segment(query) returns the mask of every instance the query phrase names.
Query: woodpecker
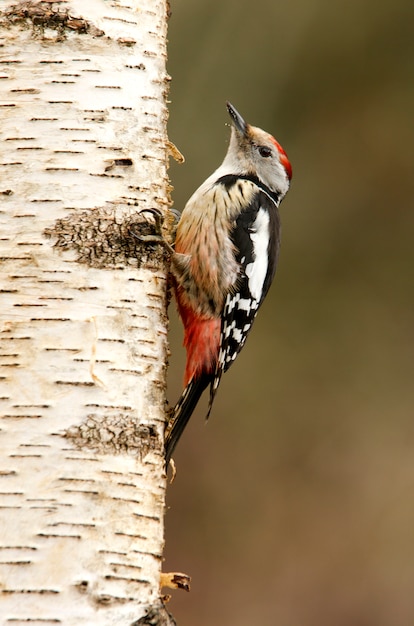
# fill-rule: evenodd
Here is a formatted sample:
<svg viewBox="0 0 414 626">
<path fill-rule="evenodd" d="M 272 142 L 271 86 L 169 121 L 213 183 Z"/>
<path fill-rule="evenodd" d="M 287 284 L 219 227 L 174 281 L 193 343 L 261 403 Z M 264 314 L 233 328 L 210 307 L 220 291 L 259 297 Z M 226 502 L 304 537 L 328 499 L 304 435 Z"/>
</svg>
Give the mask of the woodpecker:
<svg viewBox="0 0 414 626">
<path fill-rule="evenodd" d="M 280 243 L 280 222 L 278 208 L 289 188 L 292 170 L 287 154 L 278 142 L 268 133 L 247 123 L 228 101 L 227 109 L 232 121 L 230 141 L 226 156 L 218 169 L 196 190 L 187 203 L 178 222 L 174 251 L 171 261 L 171 270 L 178 310 L 184 326 L 184 343 L 187 354 L 183 393 L 174 408 L 166 429 L 165 450 L 167 468 L 174 449 L 204 390 L 210 385 L 209 415 L 222 375 L 234 361 L 244 344 L 257 313 L 271 285 L 276 269 Z"/>
</svg>

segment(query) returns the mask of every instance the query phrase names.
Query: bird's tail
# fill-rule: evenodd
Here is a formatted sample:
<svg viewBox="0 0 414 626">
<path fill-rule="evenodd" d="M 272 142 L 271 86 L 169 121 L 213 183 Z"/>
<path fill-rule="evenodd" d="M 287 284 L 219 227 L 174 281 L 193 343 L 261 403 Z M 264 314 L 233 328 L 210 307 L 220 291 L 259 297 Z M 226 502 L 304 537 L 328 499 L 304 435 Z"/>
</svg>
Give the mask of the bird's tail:
<svg viewBox="0 0 414 626">
<path fill-rule="evenodd" d="M 176 446 L 196 406 L 203 392 L 211 381 L 213 377 L 204 375 L 200 377 L 191 379 L 185 388 L 180 398 L 175 406 L 169 422 L 167 425 L 165 435 L 165 451 L 166 467 L 168 468 L 169 462 Z"/>
</svg>

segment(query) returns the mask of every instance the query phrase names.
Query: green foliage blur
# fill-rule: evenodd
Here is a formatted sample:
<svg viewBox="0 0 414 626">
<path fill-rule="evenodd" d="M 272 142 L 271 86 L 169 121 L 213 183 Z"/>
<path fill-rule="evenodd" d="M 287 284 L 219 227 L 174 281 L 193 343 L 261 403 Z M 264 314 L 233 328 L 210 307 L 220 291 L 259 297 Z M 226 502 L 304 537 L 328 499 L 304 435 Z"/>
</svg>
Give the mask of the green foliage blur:
<svg viewBox="0 0 414 626">
<path fill-rule="evenodd" d="M 413 157 L 414 135 L 414 4 L 411 0 L 375 1 L 301 0 L 172 0 L 169 40 L 169 68 L 172 78 L 169 136 L 187 158 L 185 165 L 170 165 L 176 208 L 181 210 L 192 191 L 222 162 L 230 131 L 224 102 L 229 99 L 248 121 L 273 133 L 286 150 L 293 165 L 292 187 L 282 206 L 282 248 L 276 279 L 241 355 L 222 381 L 209 423 L 204 423 L 206 403 L 199 407 L 176 451 L 177 478 L 168 491 L 167 538 L 165 571 L 183 571 L 193 576 L 192 593 L 174 592 L 170 607 L 180 626 L 409 626 L 414 624 L 414 185 Z M 183 367 L 182 332 L 172 304 L 169 398 L 172 404 L 180 393 Z"/>
</svg>

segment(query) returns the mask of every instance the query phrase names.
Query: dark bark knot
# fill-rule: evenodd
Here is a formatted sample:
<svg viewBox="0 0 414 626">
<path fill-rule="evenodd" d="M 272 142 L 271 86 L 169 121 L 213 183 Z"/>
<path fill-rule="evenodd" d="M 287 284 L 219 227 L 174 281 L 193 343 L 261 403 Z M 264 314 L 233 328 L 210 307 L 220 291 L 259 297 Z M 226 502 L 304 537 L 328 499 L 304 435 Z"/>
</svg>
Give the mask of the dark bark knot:
<svg viewBox="0 0 414 626">
<path fill-rule="evenodd" d="M 26 0 L 11 6 L 7 10 L 0 14 L 3 19 L 3 25 L 14 24 L 25 27 L 31 26 L 33 31 L 33 35 L 43 37 L 46 30 L 56 32 L 57 40 L 63 40 L 66 36 L 66 31 L 75 32 L 79 34 L 84 34 L 88 33 L 94 37 L 101 37 L 105 34 L 103 30 L 99 29 L 90 22 L 80 17 L 75 17 L 69 13 L 68 9 L 59 5 L 52 0 Z"/>
<path fill-rule="evenodd" d="M 176 622 L 170 613 L 168 612 L 163 604 L 161 604 L 158 606 L 150 607 L 145 615 L 137 621 L 132 624 L 132 626 L 176 626 Z"/>
<path fill-rule="evenodd" d="M 86 264 L 95 268 L 107 268 L 144 267 L 156 269 L 164 269 L 168 254 L 163 246 L 157 243 L 149 243 L 140 241 L 136 235 L 151 235 L 156 233 L 156 227 L 145 212 L 141 213 L 137 212 L 129 215 L 117 215 L 114 208 L 97 208 L 92 210 L 74 211 L 69 217 L 57 220 L 53 227 L 45 229 L 44 236 L 55 239 L 54 247 L 61 251 L 75 251 L 77 262 Z"/>
<path fill-rule="evenodd" d="M 138 424 L 132 416 L 125 415 L 121 416 L 113 415 L 108 415 L 102 418 L 90 413 L 81 425 L 70 427 L 64 434 L 65 438 L 69 440 L 79 449 L 85 448 L 102 453 L 119 454 L 126 453 L 138 456 L 141 460 L 151 451 L 161 451 L 163 446 L 160 438 L 154 426 L 145 424 Z"/>
</svg>

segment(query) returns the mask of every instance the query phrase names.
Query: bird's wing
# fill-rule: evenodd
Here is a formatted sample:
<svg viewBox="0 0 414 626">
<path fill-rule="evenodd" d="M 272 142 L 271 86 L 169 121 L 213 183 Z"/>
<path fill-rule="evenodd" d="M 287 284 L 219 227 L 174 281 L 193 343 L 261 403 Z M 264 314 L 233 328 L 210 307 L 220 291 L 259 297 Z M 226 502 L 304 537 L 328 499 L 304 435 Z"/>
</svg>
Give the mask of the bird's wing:
<svg viewBox="0 0 414 626">
<path fill-rule="evenodd" d="M 219 356 L 215 376 L 211 385 L 209 412 L 222 375 L 234 361 L 245 342 L 258 310 L 270 287 L 275 273 L 279 249 L 280 224 L 277 204 L 267 193 L 258 188 L 249 205 L 236 219 L 231 234 L 231 238 L 236 250 L 235 255 L 240 267 L 240 271 L 236 289 L 227 294 L 222 315 Z"/>
</svg>

